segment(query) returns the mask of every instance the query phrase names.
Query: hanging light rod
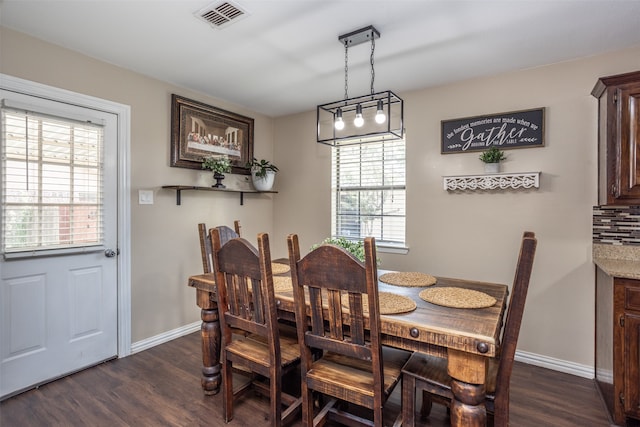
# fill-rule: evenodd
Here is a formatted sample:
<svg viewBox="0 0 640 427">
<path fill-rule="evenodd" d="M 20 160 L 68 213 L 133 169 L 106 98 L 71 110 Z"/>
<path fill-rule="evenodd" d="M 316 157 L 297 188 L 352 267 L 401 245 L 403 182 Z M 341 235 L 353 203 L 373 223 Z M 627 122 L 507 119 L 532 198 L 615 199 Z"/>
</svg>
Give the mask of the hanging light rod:
<svg viewBox="0 0 640 427">
<path fill-rule="evenodd" d="M 372 38 L 374 40 L 380 37 L 380 33 L 375 27 L 371 26 L 371 25 L 340 36 L 339 35 L 338 39 L 343 46 L 350 47 L 358 45 L 367 42 L 371 42 Z"/>
</svg>

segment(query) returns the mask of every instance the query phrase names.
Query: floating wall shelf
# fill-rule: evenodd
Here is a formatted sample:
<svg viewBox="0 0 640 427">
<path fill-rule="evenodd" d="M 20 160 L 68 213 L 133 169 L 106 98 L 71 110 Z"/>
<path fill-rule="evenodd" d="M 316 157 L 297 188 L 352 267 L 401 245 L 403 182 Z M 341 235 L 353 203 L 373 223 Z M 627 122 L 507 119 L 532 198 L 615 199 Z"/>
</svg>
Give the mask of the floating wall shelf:
<svg viewBox="0 0 640 427">
<path fill-rule="evenodd" d="M 476 175 L 448 176 L 444 176 L 444 190 L 452 191 L 459 190 L 469 190 L 473 191 L 480 190 L 495 190 L 539 188 L 539 180 L 541 172 L 528 172 L 526 173 L 504 173 Z"/>
<path fill-rule="evenodd" d="M 206 187 L 193 186 L 177 185 L 167 185 L 161 187 L 164 189 L 169 189 L 176 190 L 176 204 L 181 206 L 181 192 L 188 190 L 211 191 L 223 192 L 240 193 L 240 205 L 244 205 L 244 193 L 277 193 L 277 191 L 268 191 L 246 190 L 228 189 L 224 188 Z"/>
</svg>

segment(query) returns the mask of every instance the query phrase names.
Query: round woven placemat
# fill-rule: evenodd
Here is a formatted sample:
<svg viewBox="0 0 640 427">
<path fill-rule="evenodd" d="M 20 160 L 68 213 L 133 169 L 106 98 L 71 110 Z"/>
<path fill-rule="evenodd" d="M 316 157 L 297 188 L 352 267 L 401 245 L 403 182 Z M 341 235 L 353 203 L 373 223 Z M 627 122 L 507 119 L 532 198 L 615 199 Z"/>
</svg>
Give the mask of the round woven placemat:
<svg viewBox="0 0 640 427">
<path fill-rule="evenodd" d="M 430 286 L 436 283 L 437 279 L 433 276 L 425 273 L 417 272 L 390 272 L 382 274 L 379 278 L 379 280 L 385 283 L 398 286 L 413 287 L 423 287 Z"/>
<path fill-rule="evenodd" d="M 417 305 L 412 299 L 408 297 L 387 292 L 379 292 L 378 296 L 379 300 L 380 314 L 397 314 L 409 312 L 416 309 Z M 349 309 L 349 298 L 348 294 L 343 294 L 341 297 L 343 307 Z M 363 311 L 365 314 L 369 312 L 368 305 L 368 299 L 367 295 L 364 295 L 363 302 Z"/>
<path fill-rule="evenodd" d="M 290 277 L 286 276 L 274 276 L 273 278 L 274 288 L 274 293 L 292 291 L 293 289 L 292 281 Z"/>
<path fill-rule="evenodd" d="M 428 302 L 446 307 L 461 308 L 484 308 L 493 306 L 496 302 L 496 299 L 485 293 L 469 289 L 454 287 L 437 287 L 435 288 L 429 288 L 424 290 L 419 293 L 420 298 Z"/>
<path fill-rule="evenodd" d="M 271 264 L 272 270 L 272 274 L 282 274 L 286 273 L 290 271 L 290 266 L 286 264 L 278 263 L 273 263 Z"/>
</svg>

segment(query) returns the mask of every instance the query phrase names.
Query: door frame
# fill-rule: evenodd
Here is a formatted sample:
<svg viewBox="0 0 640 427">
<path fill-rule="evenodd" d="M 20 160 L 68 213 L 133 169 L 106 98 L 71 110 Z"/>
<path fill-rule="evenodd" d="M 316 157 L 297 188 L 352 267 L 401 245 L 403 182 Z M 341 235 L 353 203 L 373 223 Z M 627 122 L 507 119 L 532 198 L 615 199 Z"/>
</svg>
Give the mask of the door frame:
<svg viewBox="0 0 640 427">
<path fill-rule="evenodd" d="M 130 187 L 130 123 L 131 107 L 126 105 L 34 82 L 0 73 L 0 88 L 6 90 L 101 111 L 117 115 L 117 161 L 118 165 L 117 190 L 117 235 L 119 256 L 117 258 L 117 336 L 118 343 L 117 347 L 118 357 L 123 357 L 131 355 L 131 210 L 129 193 Z"/>
</svg>

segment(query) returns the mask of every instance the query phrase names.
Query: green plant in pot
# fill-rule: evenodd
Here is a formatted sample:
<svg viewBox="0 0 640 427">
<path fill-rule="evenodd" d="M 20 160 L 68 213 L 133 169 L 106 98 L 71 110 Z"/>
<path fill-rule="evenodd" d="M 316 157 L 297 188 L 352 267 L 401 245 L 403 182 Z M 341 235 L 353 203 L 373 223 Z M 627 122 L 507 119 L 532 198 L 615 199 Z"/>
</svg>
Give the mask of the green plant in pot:
<svg viewBox="0 0 640 427">
<path fill-rule="evenodd" d="M 334 237 L 330 237 L 325 239 L 319 244 L 314 244 L 311 248 L 311 250 L 315 250 L 323 244 L 332 244 L 341 247 L 352 254 L 362 262 L 365 262 L 364 241 L 362 240 L 350 240 L 346 238 L 342 237 L 332 238 Z M 375 260 L 379 266 L 380 263 L 380 259 Z"/>
<path fill-rule="evenodd" d="M 500 170 L 500 161 L 505 160 L 506 158 L 505 153 L 495 146 L 491 146 L 487 151 L 483 151 L 479 157 L 480 160 L 485 163 L 485 173 L 498 173 Z"/>
<path fill-rule="evenodd" d="M 202 169 L 206 169 L 210 170 L 214 172 L 214 179 L 216 180 L 216 184 L 212 187 L 219 188 L 227 188 L 221 182 L 225 177 L 224 173 L 227 173 L 231 171 L 231 163 L 228 157 L 224 156 L 220 157 L 213 156 L 209 157 L 203 158 L 202 165 Z"/>
<path fill-rule="evenodd" d="M 254 157 L 251 161 L 247 163 L 247 167 L 251 169 L 252 181 L 255 189 L 259 191 L 270 191 L 273 186 L 275 176 L 278 171 L 278 167 L 263 158 L 259 161 Z"/>
</svg>

